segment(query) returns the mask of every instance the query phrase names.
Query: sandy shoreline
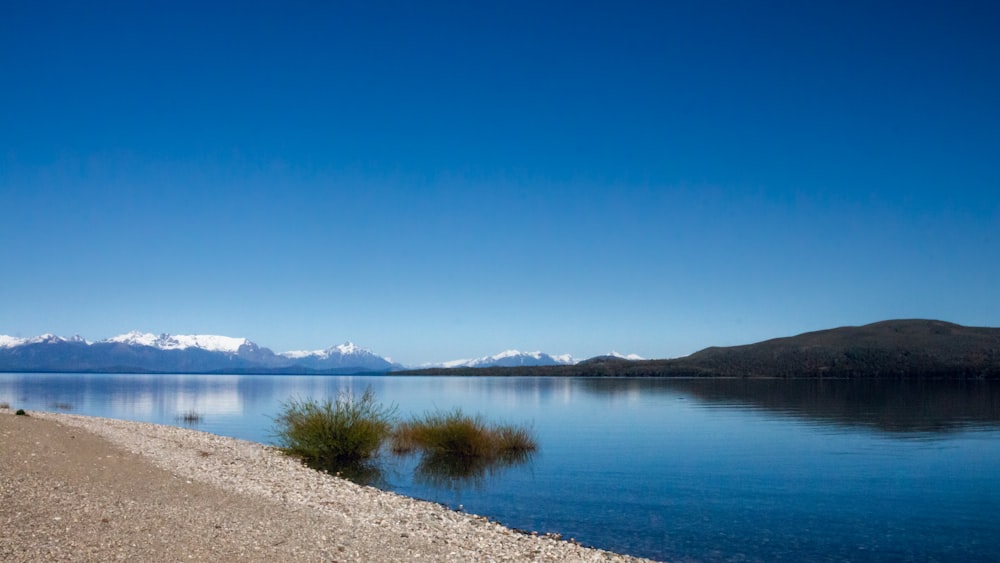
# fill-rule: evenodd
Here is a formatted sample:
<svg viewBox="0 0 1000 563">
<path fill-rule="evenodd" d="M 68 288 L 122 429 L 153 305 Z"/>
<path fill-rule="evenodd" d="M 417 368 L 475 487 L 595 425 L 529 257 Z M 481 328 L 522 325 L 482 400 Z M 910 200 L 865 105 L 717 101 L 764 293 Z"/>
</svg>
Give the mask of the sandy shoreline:
<svg viewBox="0 0 1000 563">
<path fill-rule="evenodd" d="M 58 413 L 31 412 L 29 417 L 0 415 L 0 536 L 0 561 L 62 560 L 67 561 L 124 560 L 188 561 L 193 560 L 399 561 L 644 561 L 545 537 L 518 533 L 479 516 L 455 512 L 442 506 L 362 486 L 314 471 L 264 445 L 182 428 Z"/>
</svg>

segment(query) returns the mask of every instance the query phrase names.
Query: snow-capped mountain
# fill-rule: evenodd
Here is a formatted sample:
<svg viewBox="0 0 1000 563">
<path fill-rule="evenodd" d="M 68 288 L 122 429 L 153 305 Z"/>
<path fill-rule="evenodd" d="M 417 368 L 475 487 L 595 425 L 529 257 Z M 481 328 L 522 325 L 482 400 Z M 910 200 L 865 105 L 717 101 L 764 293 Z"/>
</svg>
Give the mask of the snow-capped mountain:
<svg viewBox="0 0 1000 563">
<path fill-rule="evenodd" d="M 96 342 L 89 342 L 78 336 L 68 339 L 51 334 L 30 338 L 23 338 L 0 335 L 0 371 L 76 371 L 99 372 L 217 373 L 346 373 L 385 372 L 398 366 L 368 350 L 349 343 L 320 351 L 277 354 L 247 339 L 215 335 L 186 335 L 154 334 L 134 331 Z"/>
<path fill-rule="evenodd" d="M 110 338 L 102 342 L 117 343 L 138 346 L 147 346 L 163 350 L 183 350 L 189 348 L 197 348 L 208 351 L 236 354 L 244 347 L 253 350 L 260 349 L 257 345 L 245 338 L 237 338 L 214 335 L 176 335 L 162 334 L 158 336 L 150 333 L 144 333 L 133 331 L 128 333 Z"/>
<path fill-rule="evenodd" d="M 616 358 L 628 360 L 633 361 L 640 361 L 646 359 L 636 354 L 631 354 L 625 355 L 620 353 L 616 351 L 611 351 L 608 356 Z"/>
<path fill-rule="evenodd" d="M 333 346 L 324 350 L 306 351 L 292 351 L 284 352 L 278 355 L 293 360 L 296 365 L 316 369 L 326 369 L 350 366 L 363 366 L 372 370 L 388 370 L 398 366 L 392 363 L 391 359 L 376 355 L 371 350 L 360 347 L 349 341 L 344 344 Z"/>
<path fill-rule="evenodd" d="M 21 338 L 4 335 L 0 335 L 0 348 L 11 348 L 27 344 L 59 343 L 66 342 L 88 342 L 78 335 L 76 335 L 68 339 L 49 333 L 30 338 Z"/>
<path fill-rule="evenodd" d="M 498 354 L 472 359 L 461 359 L 425 366 L 429 367 L 442 367 L 446 368 L 465 367 L 504 367 L 527 366 L 570 365 L 577 363 L 569 354 L 554 356 L 539 351 L 531 352 L 521 352 L 517 350 L 508 350 Z"/>
<path fill-rule="evenodd" d="M 6 335 L 0 335 L 0 348 L 11 348 L 22 345 L 27 341 L 27 339 L 14 337 Z"/>
</svg>

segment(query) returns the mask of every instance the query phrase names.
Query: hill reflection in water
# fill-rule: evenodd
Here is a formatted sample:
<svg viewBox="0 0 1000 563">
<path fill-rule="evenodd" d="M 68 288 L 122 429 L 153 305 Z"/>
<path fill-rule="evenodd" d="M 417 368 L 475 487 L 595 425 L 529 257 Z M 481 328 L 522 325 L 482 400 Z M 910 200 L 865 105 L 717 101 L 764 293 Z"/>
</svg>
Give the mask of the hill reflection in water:
<svg viewBox="0 0 1000 563">
<path fill-rule="evenodd" d="M 1000 427 L 1000 381 L 891 380 L 851 380 L 841 379 L 819 380 L 751 379 L 640 379 L 615 381 L 595 378 L 583 380 L 583 388 L 597 394 L 679 393 L 709 405 L 732 406 L 764 410 L 775 414 L 791 416 L 819 423 L 856 427 L 867 427 L 890 433 L 944 433 L 979 427 L 992 428 Z"/>
</svg>

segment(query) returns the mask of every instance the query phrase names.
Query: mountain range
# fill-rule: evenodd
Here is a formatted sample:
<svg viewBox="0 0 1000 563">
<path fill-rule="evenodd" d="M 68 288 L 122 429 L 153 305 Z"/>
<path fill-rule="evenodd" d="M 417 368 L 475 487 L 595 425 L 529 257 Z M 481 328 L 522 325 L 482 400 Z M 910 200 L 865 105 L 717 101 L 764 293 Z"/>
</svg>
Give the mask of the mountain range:
<svg viewBox="0 0 1000 563">
<path fill-rule="evenodd" d="M 47 334 L 27 339 L 0 335 L 0 371 L 45 372 L 328 374 L 388 373 L 413 374 L 668 377 L 806 378 L 1000 378 L 1000 328 L 964 326 L 936 320 L 902 319 L 816 331 L 739 346 L 710 347 L 684 357 L 660 360 L 645 360 L 613 353 L 578 362 L 571 357 L 510 350 L 491 356 L 449 362 L 410 370 L 351 342 L 321 350 L 275 353 L 244 338 L 209 335 L 176 335 L 133 332 L 96 342 Z"/>
<path fill-rule="evenodd" d="M 274 352 L 247 339 L 215 335 L 177 335 L 131 332 L 92 343 L 79 336 L 68 338 L 47 334 L 31 338 L 22 338 L 0 335 L 0 371 L 49 372 L 181 373 L 262 373 L 333 374 L 382 373 L 405 368 L 389 359 L 349 342 L 322 350 Z M 569 355 L 554 356 L 541 352 L 524 352 L 509 350 L 496 355 L 426 365 L 421 367 L 441 367 L 542 366 L 572 365 L 577 362 Z"/>
<path fill-rule="evenodd" d="M 276 353 L 247 339 L 213 335 L 178 335 L 132 332 L 93 343 L 80 337 L 65 338 L 50 334 L 25 339 L 0 335 L 0 371 L 8 371 L 174 373 L 350 373 L 385 372 L 403 367 L 350 342 L 323 350 Z"/>
</svg>

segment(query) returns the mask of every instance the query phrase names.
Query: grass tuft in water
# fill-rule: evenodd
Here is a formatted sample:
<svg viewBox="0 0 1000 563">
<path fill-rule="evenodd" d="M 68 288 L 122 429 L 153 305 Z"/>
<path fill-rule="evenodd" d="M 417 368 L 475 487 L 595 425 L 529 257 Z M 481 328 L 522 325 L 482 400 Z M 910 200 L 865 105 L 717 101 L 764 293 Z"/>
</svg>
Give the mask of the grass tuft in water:
<svg viewBox="0 0 1000 563">
<path fill-rule="evenodd" d="M 189 424 L 194 424 L 198 423 L 202 421 L 204 417 L 201 413 L 193 409 L 191 409 L 181 414 L 177 415 L 177 419 Z"/>
</svg>

